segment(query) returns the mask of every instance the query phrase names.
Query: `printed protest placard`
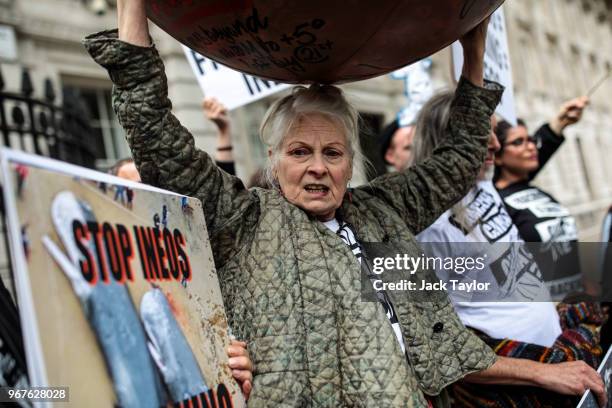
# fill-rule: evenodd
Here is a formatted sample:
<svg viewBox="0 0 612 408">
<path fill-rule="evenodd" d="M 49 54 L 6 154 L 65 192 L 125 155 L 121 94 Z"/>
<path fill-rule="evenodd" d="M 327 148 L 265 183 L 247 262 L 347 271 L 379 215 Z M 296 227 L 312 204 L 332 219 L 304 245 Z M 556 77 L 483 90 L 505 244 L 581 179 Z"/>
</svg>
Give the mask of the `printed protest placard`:
<svg viewBox="0 0 612 408">
<path fill-rule="evenodd" d="M 229 68 L 201 55 L 187 47 L 183 46 L 185 54 L 205 96 L 212 96 L 218 99 L 230 110 L 247 104 L 280 91 L 289 87 L 289 85 L 268 80 L 261 79 Z"/>
<path fill-rule="evenodd" d="M 30 382 L 32 386 L 68 387 L 71 406 L 111 406 L 134 407 L 190 406 L 244 406 L 244 400 L 227 364 L 228 328 L 201 205 L 198 200 L 56 161 L 9 150 L 1 150 L 2 172 L 14 277 L 23 332 Z"/>
<path fill-rule="evenodd" d="M 391 73 L 393 79 L 404 81 L 404 93 L 407 98 L 407 106 L 400 110 L 397 116 L 399 126 L 409 126 L 414 125 L 421 109 L 434 93 L 431 77 L 431 70 L 432 62 L 431 58 L 427 58 Z"/>
<path fill-rule="evenodd" d="M 505 89 L 502 99 L 497 108 L 496 113 L 511 124 L 517 125 L 517 118 L 514 100 L 512 72 L 504 14 L 502 6 L 492 14 L 487 34 L 486 49 L 484 63 L 485 67 L 484 78 L 490 80 L 497 82 L 503 85 Z M 463 63 L 463 49 L 458 40 L 452 46 L 452 54 L 454 73 L 456 80 L 460 79 Z"/>
</svg>

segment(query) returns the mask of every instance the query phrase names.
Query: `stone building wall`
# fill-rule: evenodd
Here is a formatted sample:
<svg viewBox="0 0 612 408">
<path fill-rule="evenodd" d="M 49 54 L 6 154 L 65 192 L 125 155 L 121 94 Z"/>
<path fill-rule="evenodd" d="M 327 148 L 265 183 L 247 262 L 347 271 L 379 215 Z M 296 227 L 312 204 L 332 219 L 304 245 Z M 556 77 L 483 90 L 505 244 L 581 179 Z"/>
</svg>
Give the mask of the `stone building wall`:
<svg viewBox="0 0 612 408">
<path fill-rule="evenodd" d="M 563 101 L 585 94 L 612 66 L 612 14 L 609 2 L 600 1 L 558 0 L 512 0 L 506 7 L 509 40 L 518 113 L 525 118 L 529 127 L 534 130 L 542 123 L 555 114 Z M 610 120 L 612 109 L 612 101 L 609 97 L 612 91 L 612 80 L 608 80 L 594 95 L 581 123 L 567 129 L 565 133 L 567 140 L 535 182 L 570 208 L 577 219 L 581 240 L 598 240 L 603 213 L 612 203 L 612 181 L 609 177 L 612 172 L 612 124 Z"/>
</svg>

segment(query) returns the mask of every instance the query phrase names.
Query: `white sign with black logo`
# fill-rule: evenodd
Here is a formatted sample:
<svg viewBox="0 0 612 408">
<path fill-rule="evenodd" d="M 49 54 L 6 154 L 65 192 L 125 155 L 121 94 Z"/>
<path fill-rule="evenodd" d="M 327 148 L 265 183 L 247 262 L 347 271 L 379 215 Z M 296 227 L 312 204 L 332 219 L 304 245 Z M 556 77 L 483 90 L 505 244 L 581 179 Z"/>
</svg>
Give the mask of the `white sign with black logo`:
<svg viewBox="0 0 612 408">
<path fill-rule="evenodd" d="M 418 114 L 427 101 L 430 99 L 434 92 L 431 76 L 432 61 L 430 57 L 422 60 L 395 71 L 391 73 L 391 78 L 404 81 L 404 93 L 407 98 L 407 104 L 397 115 L 398 122 L 400 127 L 407 126 L 411 126 L 415 124 Z"/>
<path fill-rule="evenodd" d="M 187 47 L 183 46 L 184 51 L 201 88 L 205 96 L 214 96 L 230 110 L 247 104 L 280 91 L 289 87 L 290 85 L 262 79 L 242 73 L 222 65 L 192 50 Z"/>
</svg>

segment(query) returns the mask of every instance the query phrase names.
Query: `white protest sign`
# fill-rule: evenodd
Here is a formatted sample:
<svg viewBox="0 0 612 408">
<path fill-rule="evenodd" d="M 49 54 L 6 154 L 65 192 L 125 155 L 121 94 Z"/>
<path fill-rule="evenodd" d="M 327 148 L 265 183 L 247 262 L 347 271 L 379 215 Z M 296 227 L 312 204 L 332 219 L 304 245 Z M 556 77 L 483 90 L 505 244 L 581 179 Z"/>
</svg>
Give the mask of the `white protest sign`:
<svg viewBox="0 0 612 408">
<path fill-rule="evenodd" d="M 71 406 L 90 406 L 94 400 L 98 406 L 149 407 L 187 407 L 200 400 L 203 407 L 246 407 L 239 385 L 233 378 L 226 351 L 230 341 L 227 321 L 200 200 L 62 162 L 3 148 L 0 152 L 1 179 L 8 226 L 5 239 L 10 240 L 11 278 L 15 284 L 30 384 L 36 387 L 61 386 L 64 390 L 53 397 L 54 401 L 70 399 Z"/>
<path fill-rule="evenodd" d="M 486 49 L 484 61 L 485 69 L 484 75 L 485 79 L 491 80 L 499 83 L 503 85 L 505 89 L 501 102 L 496 110 L 497 114 L 510 123 L 516 126 L 517 120 L 514 100 L 512 74 L 509 51 L 504 14 L 501 6 L 491 17 L 487 34 Z M 458 41 L 452 44 L 452 53 L 455 78 L 460 79 L 463 62 L 463 49 Z"/>
<path fill-rule="evenodd" d="M 192 50 L 187 47 L 183 46 L 184 51 L 201 88 L 203 92 L 206 96 L 214 96 L 230 110 L 247 104 L 280 91 L 289 87 L 289 85 L 262 79 L 242 73 L 222 65 Z"/>
<path fill-rule="evenodd" d="M 422 60 L 400 69 L 390 74 L 392 78 L 398 80 L 403 80 L 405 89 L 404 92 L 408 100 L 407 106 L 398 112 L 398 120 L 399 126 L 409 126 L 414 124 L 421 109 L 432 96 L 434 91 L 431 79 L 431 70 L 432 62 L 430 57 Z"/>
</svg>

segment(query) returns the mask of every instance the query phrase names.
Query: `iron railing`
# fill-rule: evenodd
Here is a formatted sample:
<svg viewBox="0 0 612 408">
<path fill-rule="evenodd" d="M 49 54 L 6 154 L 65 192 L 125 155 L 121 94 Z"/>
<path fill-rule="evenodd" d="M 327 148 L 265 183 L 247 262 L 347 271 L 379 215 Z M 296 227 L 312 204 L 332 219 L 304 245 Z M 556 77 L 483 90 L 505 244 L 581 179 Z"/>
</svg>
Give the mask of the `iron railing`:
<svg viewBox="0 0 612 408">
<path fill-rule="evenodd" d="M 56 93 L 50 79 L 44 79 L 44 97 L 40 99 L 34 96 L 34 88 L 28 70 L 23 69 L 21 77 L 20 92 L 9 92 L 4 89 L 5 83 L 0 70 L 0 133 L 3 146 L 9 147 L 65 161 L 87 167 L 93 168 L 95 163 L 94 139 L 95 135 L 89 123 L 89 115 L 85 108 L 85 104 L 73 93 L 64 93 L 61 106 L 56 103 Z"/>
<path fill-rule="evenodd" d="M 22 70 L 19 92 L 10 92 L 5 90 L 5 82 L 0 69 L 0 137 L 2 146 L 8 147 L 53 158 L 91 168 L 95 165 L 95 141 L 96 135 L 90 125 L 89 113 L 83 100 L 74 92 L 64 92 L 61 105 L 57 101 L 56 92 L 50 79 L 45 79 L 42 99 L 34 97 L 35 91 L 28 69 Z M 7 259 L 0 259 L 0 268 L 7 269 L 12 272 L 5 217 L 4 200 L 0 199 L 0 231 Z"/>
</svg>

